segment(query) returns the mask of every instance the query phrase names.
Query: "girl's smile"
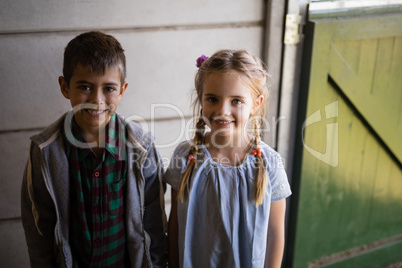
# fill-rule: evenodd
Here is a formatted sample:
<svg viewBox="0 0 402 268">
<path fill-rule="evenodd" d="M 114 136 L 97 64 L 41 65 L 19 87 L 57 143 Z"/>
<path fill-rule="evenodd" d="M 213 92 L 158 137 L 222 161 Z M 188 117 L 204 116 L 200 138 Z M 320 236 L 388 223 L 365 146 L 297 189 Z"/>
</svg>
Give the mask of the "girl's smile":
<svg viewBox="0 0 402 268">
<path fill-rule="evenodd" d="M 259 107 L 259 98 L 255 99 L 249 86 L 243 82 L 240 75 L 232 71 L 224 73 L 211 74 L 206 77 L 203 86 L 201 101 L 203 116 L 207 124 L 211 129 L 211 133 L 215 136 L 224 137 L 237 136 L 242 133 L 245 129 L 246 124 L 250 117 Z"/>
<path fill-rule="evenodd" d="M 218 125 L 222 127 L 226 127 L 231 126 L 229 125 L 233 123 L 236 122 L 229 119 L 226 119 L 218 117 L 219 118 L 213 118 L 213 122 Z"/>
</svg>

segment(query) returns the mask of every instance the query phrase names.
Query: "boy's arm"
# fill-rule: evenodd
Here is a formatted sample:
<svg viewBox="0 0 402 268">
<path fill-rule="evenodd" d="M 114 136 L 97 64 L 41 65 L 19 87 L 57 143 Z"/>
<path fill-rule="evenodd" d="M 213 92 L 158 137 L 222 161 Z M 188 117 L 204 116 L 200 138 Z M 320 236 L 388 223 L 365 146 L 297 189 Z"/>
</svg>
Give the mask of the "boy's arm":
<svg viewBox="0 0 402 268">
<path fill-rule="evenodd" d="M 176 195 L 177 197 L 177 193 L 172 187 L 171 194 L 171 210 L 169 218 L 168 229 L 168 240 L 169 246 L 168 255 L 169 267 L 172 268 L 179 267 L 179 262 L 178 241 L 178 229 L 177 208 L 177 202 Z"/>
<path fill-rule="evenodd" d="M 41 171 L 39 149 L 31 145 L 30 154 L 27 165 L 24 172 L 23 180 L 21 190 L 21 216 L 27 244 L 31 267 L 56 267 L 56 263 L 54 253 L 54 230 L 56 218 L 52 200 L 45 186 Z"/>
<path fill-rule="evenodd" d="M 283 255 L 285 235 L 284 226 L 285 215 L 286 205 L 286 199 L 282 199 L 271 203 L 270 214 L 268 229 L 267 250 L 265 267 L 273 268 L 277 268 L 281 267 Z"/>
<path fill-rule="evenodd" d="M 150 236 L 151 240 L 150 252 L 152 261 L 154 267 L 166 267 L 167 259 L 167 250 L 166 223 L 166 217 L 164 207 L 164 199 L 165 183 L 162 182 L 162 176 L 163 172 L 162 167 L 162 163 L 159 154 L 153 144 L 148 151 L 147 160 L 144 165 L 145 189 L 145 200 L 144 223 L 144 228 L 148 235 Z"/>
</svg>

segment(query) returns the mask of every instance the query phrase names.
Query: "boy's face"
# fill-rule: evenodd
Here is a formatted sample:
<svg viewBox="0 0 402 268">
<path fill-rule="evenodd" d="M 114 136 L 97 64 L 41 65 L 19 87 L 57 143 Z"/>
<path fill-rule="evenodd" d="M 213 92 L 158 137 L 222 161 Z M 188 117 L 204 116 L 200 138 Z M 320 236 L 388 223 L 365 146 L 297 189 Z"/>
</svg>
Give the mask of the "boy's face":
<svg viewBox="0 0 402 268">
<path fill-rule="evenodd" d="M 69 87 L 63 77 L 59 77 L 59 82 L 62 94 L 65 98 L 69 99 L 72 107 L 80 108 L 75 113 L 75 119 L 78 125 L 85 134 L 90 134 L 97 135 L 101 127 L 105 126 L 109 123 L 111 115 L 116 111 L 119 102 L 123 96 L 128 85 L 127 81 L 121 86 L 121 77 L 119 67 L 106 69 L 104 74 L 101 72 L 90 72 L 89 67 L 78 65 L 75 69 L 71 78 Z"/>
</svg>

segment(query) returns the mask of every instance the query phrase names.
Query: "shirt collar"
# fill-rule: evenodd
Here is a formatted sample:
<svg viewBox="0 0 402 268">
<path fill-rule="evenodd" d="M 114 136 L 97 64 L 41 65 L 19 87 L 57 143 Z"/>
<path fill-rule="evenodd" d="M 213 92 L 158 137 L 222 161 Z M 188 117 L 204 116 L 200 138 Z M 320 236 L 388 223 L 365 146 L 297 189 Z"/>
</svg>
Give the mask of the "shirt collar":
<svg viewBox="0 0 402 268">
<path fill-rule="evenodd" d="M 106 145 L 105 143 L 105 148 L 117 161 L 121 161 L 126 160 L 125 157 L 126 157 L 125 152 L 125 127 L 124 125 L 114 112 L 112 116 L 106 129 L 106 135 L 105 139 Z"/>
<path fill-rule="evenodd" d="M 104 146 L 106 151 L 112 155 L 117 161 L 122 161 L 126 160 L 125 147 L 125 126 L 114 112 L 105 130 L 105 141 Z M 80 142 L 87 143 L 83 135 L 82 136 L 82 131 L 79 127 L 74 118 L 72 119 L 71 126 L 71 133 L 75 139 Z M 72 147 L 78 150 L 79 161 L 81 161 L 92 151 L 88 148 L 79 148 L 67 141 L 67 146 L 68 156 Z M 71 137 L 68 139 L 67 140 L 71 139 Z"/>
</svg>

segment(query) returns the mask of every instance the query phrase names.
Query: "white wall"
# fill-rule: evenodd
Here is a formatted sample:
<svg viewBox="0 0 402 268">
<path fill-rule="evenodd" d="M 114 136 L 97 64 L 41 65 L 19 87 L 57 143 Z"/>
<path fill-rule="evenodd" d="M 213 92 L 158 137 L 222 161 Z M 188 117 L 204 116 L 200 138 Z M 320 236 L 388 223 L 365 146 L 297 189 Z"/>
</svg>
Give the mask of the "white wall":
<svg viewBox="0 0 402 268">
<path fill-rule="evenodd" d="M 146 120 L 149 129 L 154 131 L 161 152 L 167 164 L 173 150 L 178 141 L 185 138 L 182 134 L 180 116 L 186 116 L 186 123 L 191 116 L 190 95 L 196 70 L 195 59 L 202 54 L 210 55 L 219 48 L 245 48 L 262 57 L 265 12 L 263 0 L 196 0 L 192 1 L 178 0 L 165 1 L 161 0 L 147 1 L 133 0 L 73 0 L 69 1 L 27 0 L 0 0 L 0 101 L 2 113 L 0 115 L 0 148 L 2 152 L 0 166 L 0 241 L 9 241 L 0 243 L 0 262 L 3 267 L 28 267 L 27 251 L 20 219 L 20 185 L 27 156 L 30 137 L 58 118 L 63 113 L 69 109 L 69 103 L 60 93 L 57 80 L 62 73 L 62 57 L 66 43 L 80 33 L 89 30 L 101 30 L 116 37 L 126 51 L 127 61 L 127 78 L 129 86 L 118 110 L 120 114 L 127 116 L 139 115 Z M 165 106 L 156 108 L 151 105 L 161 105 Z M 169 207 L 169 196 L 166 203 Z"/>
</svg>

